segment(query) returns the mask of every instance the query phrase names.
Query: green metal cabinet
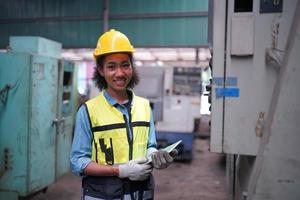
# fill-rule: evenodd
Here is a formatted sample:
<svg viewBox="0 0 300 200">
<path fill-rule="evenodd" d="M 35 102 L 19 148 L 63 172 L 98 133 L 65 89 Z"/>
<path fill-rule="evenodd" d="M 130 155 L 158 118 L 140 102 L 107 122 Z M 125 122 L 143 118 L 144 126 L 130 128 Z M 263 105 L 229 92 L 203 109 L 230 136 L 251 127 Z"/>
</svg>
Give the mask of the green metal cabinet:
<svg viewBox="0 0 300 200">
<path fill-rule="evenodd" d="M 69 62 L 65 62 L 52 55 L 48 56 L 39 52 L 18 52 L 17 48 L 8 53 L 0 53 L 0 60 L 0 158 L 0 199 L 18 199 L 18 196 L 27 196 L 33 193 L 40 191 L 48 186 L 64 174 L 69 171 L 69 155 L 72 137 L 74 102 L 73 81 L 74 64 Z M 43 43 L 44 38 L 31 37 L 32 43 Z M 69 81 L 63 80 L 68 78 Z"/>
</svg>

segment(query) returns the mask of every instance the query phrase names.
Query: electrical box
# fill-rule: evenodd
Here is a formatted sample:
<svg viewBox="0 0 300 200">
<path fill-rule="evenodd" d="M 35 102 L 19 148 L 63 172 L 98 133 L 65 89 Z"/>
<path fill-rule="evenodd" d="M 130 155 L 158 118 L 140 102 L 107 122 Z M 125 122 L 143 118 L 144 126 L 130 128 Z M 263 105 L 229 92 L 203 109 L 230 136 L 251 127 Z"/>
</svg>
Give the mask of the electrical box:
<svg viewBox="0 0 300 200">
<path fill-rule="evenodd" d="M 229 0 L 227 6 L 225 1 L 214 1 L 213 33 L 212 86 L 211 141 L 211 151 L 216 152 L 222 152 L 230 154 L 251 155 L 256 155 L 262 135 L 263 123 L 267 116 L 267 112 L 269 108 L 273 93 L 276 90 L 275 85 L 278 75 L 278 67 L 276 67 L 266 60 L 266 57 L 272 57 L 280 66 L 280 54 L 285 48 L 288 32 L 290 30 L 295 2 L 284 4 L 283 8 L 285 12 L 279 14 L 275 13 L 270 13 L 266 14 L 259 12 L 261 7 L 261 1 L 257 0 L 246 4 L 247 1 Z M 237 12 L 245 9 L 248 12 Z"/>
<path fill-rule="evenodd" d="M 74 63 L 59 61 L 61 44 L 39 37 L 12 37 L 9 42 L 12 47 L 12 52 L 0 53 L 0 87 L 1 91 L 0 106 L 0 176 L 0 196 L 10 200 L 20 196 L 24 197 L 41 190 L 45 188 L 64 174 L 69 171 L 69 153 L 71 145 L 72 135 L 74 104 L 75 93 L 73 92 L 74 84 Z M 40 48 L 44 49 L 42 55 L 40 55 Z M 29 48 L 25 48 L 28 44 Z"/>
</svg>

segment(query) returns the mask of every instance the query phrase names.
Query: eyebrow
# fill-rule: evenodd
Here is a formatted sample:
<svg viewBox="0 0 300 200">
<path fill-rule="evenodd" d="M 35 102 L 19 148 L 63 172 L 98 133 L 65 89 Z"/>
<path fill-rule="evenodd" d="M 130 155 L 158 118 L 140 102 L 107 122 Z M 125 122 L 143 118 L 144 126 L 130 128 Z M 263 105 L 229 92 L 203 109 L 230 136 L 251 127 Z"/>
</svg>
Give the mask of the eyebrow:
<svg viewBox="0 0 300 200">
<path fill-rule="evenodd" d="M 130 61 L 129 60 L 125 60 L 120 63 L 122 64 L 126 63 L 130 64 Z M 111 64 L 116 64 L 116 62 L 112 61 L 110 61 L 106 63 L 106 65 Z"/>
<path fill-rule="evenodd" d="M 126 63 L 130 64 L 130 61 L 128 60 L 120 62 L 123 64 Z"/>
<path fill-rule="evenodd" d="M 106 65 L 111 64 L 115 64 L 115 62 L 111 61 L 107 63 L 106 64 Z"/>
</svg>

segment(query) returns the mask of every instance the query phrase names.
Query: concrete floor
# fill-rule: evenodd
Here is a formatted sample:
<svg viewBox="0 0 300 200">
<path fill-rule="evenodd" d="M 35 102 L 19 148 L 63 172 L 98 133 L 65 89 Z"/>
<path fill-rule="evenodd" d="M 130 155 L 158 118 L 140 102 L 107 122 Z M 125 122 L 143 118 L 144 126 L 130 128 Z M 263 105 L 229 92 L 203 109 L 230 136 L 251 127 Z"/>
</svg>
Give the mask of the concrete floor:
<svg viewBox="0 0 300 200">
<path fill-rule="evenodd" d="M 195 200 L 228 200 L 225 185 L 225 166 L 224 159 L 221 155 L 209 152 L 209 139 L 195 139 L 193 149 L 193 161 L 190 163 L 176 163 L 172 165 L 166 170 L 155 170 L 154 173 L 156 184 L 156 189 L 155 200 L 180 200 L 184 199 Z"/>
<path fill-rule="evenodd" d="M 156 187 L 155 198 L 157 200 L 180 200 L 185 199 L 194 200 L 227 200 L 225 185 L 225 168 L 222 155 L 209 152 L 209 139 L 202 139 L 198 138 L 194 140 L 193 153 L 194 157 L 192 163 L 184 163 L 176 162 L 168 168 L 164 170 L 154 170 L 153 174 L 155 178 Z M 79 178 L 69 173 L 55 183 L 49 186 L 46 193 L 41 193 L 33 197 L 32 200 L 80 200 L 80 192 L 81 182 Z"/>
</svg>

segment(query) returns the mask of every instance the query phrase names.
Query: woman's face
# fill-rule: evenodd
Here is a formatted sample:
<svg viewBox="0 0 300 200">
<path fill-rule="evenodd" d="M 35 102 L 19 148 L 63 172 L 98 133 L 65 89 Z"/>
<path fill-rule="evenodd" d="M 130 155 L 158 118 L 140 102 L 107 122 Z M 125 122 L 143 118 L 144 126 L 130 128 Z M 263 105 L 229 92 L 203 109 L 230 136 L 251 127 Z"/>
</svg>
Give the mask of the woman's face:
<svg viewBox="0 0 300 200">
<path fill-rule="evenodd" d="M 126 91 L 127 86 L 130 81 L 132 77 L 133 69 L 132 71 L 132 66 L 130 60 L 129 55 L 124 53 L 113 53 L 115 54 L 110 54 L 106 56 L 105 55 L 103 66 L 104 67 L 98 68 L 98 72 L 104 77 L 107 83 L 107 90 L 110 92 L 122 92 Z"/>
</svg>

